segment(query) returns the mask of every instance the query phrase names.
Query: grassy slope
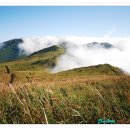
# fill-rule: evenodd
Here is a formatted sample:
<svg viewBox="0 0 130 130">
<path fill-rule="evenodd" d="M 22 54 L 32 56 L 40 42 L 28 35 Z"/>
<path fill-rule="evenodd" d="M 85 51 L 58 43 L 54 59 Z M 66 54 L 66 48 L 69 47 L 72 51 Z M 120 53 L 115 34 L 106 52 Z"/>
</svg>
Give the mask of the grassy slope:
<svg viewBox="0 0 130 130">
<path fill-rule="evenodd" d="M 19 60 L 2 64 L 0 68 L 2 72 L 2 70 L 4 65 L 8 65 L 12 71 L 16 74 L 15 80 L 11 87 L 8 86 L 6 80 L 8 81 L 8 76 L 10 79 L 10 74 L 3 74 L 2 79 L 0 83 L 1 87 L 0 92 L 0 123 L 70 123 L 77 123 L 75 124 L 84 123 L 97 123 L 98 118 L 109 119 L 114 119 L 118 123 L 130 123 L 130 80 L 129 76 L 125 75 L 121 70 L 115 67 L 111 66 L 107 64 L 95 66 L 88 67 L 84 67 L 54 74 L 48 73 L 45 68 L 53 65 L 48 65 L 48 61 L 52 63 L 56 61 L 56 57 L 63 53 L 62 48 L 55 51 L 52 50 L 36 53 L 26 58 Z"/>
<path fill-rule="evenodd" d="M 77 68 L 71 70 L 65 71 L 58 73 L 60 75 L 69 75 L 67 76 L 72 75 L 77 75 L 75 74 L 85 75 L 95 75 L 96 76 L 97 75 L 101 75 L 99 74 L 104 75 L 122 75 L 124 72 L 120 69 L 116 67 L 112 66 L 108 64 L 105 64 L 101 65 L 103 64 L 99 65 L 101 64 L 89 67 L 85 67 Z"/>
<path fill-rule="evenodd" d="M 14 61 L 11 62 L 1 63 L 0 66 L 1 71 L 6 64 L 9 68 L 10 68 L 16 71 L 20 71 L 18 70 L 23 71 L 34 70 L 38 70 L 45 69 L 47 66 L 48 68 L 53 66 L 55 64 L 56 60 L 56 58 L 60 56 L 62 53 L 63 55 L 64 50 L 63 49 L 56 46 L 52 46 L 52 47 L 47 48 L 49 49 L 44 49 L 27 57 Z"/>
<path fill-rule="evenodd" d="M 97 123 L 98 118 L 107 119 L 114 119 L 118 123 L 130 123 L 130 80 L 129 76 L 116 76 L 118 75 L 105 76 L 105 77 L 100 74 L 100 76 L 82 76 L 80 75 L 76 77 L 75 76 L 71 77 L 67 76 L 63 78 L 60 74 L 57 79 L 57 76 L 53 75 L 47 75 L 43 78 L 40 77 L 40 80 L 35 80 L 36 77 L 36 72 L 34 78 L 30 76 L 28 81 L 13 83 L 12 87 L 8 87 L 5 83 L 1 83 L 0 98 L 0 123 L 56 123 L 74 124 L 91 123 Z M 37 74 L 39 77 L 39 71 Z"/>
</svg>

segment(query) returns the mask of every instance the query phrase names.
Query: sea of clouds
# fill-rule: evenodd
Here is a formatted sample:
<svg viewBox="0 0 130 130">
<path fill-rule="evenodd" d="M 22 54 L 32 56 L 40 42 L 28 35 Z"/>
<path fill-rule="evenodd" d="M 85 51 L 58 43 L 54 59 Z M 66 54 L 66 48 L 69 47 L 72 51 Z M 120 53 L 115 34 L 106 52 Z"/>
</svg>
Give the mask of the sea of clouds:
<svg viewBox="0 0 130 130">
<path fill-rule="evenodd" d="M 28 55 L 32 53 L 51 46 L 54 45 L 60 45 L 62 42 L 67 43 L 66 46 L 66 50 L 65 54 L 61 55 L 58 59 L 56 65 L 52 70 L 52 72 L 57 72 L 71 69 L 81 67 L 94 65 L 107 63 L 120 68 L 130 73 L 130 59 L 129 61 L 130 53 L 130 37 L 107 37 L 109 36 L 103 37 L 97 37 L 69 36 L 60 37 L 56 36 L 46 36 L 42 37 L 35 37 L 31 38 L 23 39 L 25 41 L 21 44 L 19 44 L 19 48 L 23 51 Z M 99 47 L 89 48 L 86 46 L 85 45 L 92 42 L 100 42 L 98 43 L 106 42 L 111 44 L 114 46 L 111 48 L 107 49 L 100 46 Z"/>
</svg>

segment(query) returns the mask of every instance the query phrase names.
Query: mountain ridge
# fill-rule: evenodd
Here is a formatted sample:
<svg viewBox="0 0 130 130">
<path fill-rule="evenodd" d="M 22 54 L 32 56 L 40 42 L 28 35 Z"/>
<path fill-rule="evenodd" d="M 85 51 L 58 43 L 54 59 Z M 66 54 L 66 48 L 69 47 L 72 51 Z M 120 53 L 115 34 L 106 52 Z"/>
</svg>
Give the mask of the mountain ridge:
<svg viewBox="0 0 130 130">
<path fill-rule="evenodd" d="M 19 47 L 19 44 L 23 43 L 25 41 L 21 38 L 17 39 L 12 39 L 1 43 L 0 52 L 0 63 L 7 62 L 22 58 L 28 56 L 24 51 L 25 50 L 21 50 Z M 111 49 L 115 47 L 111 44 L 106 42 L 98 43 L 100 42 L 93 42 L 85 44 L 85 46 L 91 49 L 96 48 L 98 48 Z M 38 51 L 36 51 L 30 54 L 30 56 L 35 54 L 42 53 L 42 51 L 48 51 L 51 49 L 53 49 L 55 52 L 57 48 L 58 50 L 58 47 L 64 48 L 65 51 L 68 48 L 69 44 L 69 42 L 67 42 L 63 41 L 56 45 L 52 45 L 53 47 L 51 48 L 47 47 L 45 48 L 47 49 L 44 48 Z M 48 49 L 46 48 L 49 48 L 49 50 Z M 44 49 L 46 50 L 43 50 Z"/>
<path fill-rule="evenodd" d="M 18 45 L 24 41 L 21 39 L 14 39 L 4 42 L 4 44 L 2 48 L 0 48 L 1 51 L 6 50 L 7 47 L 7 51 L 8 50 L 10 46 L 11 47 L 9 52 L 11 53 L 7 53 L 9 54 L 4 56 L 5 59 L 2 64 L 1 62 L 0 68 L 1 67 L 7 64 L 12 68 L 15 70 L 39 70 L 48 68 L 51 69 L 56 66 L 57 59 L 63 54 L 64 54 L 66 48 L 64 46 L 58 45 L 53 45 L 49 47 L 42 49 L 33 53 L 29 55 L 24 55 L 20 56 L 16 53 L 18 53 L 21 51 L 18 49 Z M 86 69 L 89 73 L 89 68 L 93 69 L 93 73 L 97 71 L 101 71 L 101 73 L 107 74 L 108 73 L 107 71 L 114 74 L 114 70 L 115 72 L 115 74 L 122 74 L 122 71 L 118 69 L 115 69 L 114 67 L 107 64 L 103 64 L 98 66 L 98 65 L 86 67 L 74 68 L 75 69 L 65 71 L 66 73 L 73 72 L 71 73 L 75 72 L 78 73 L 78 72 L 82 73 L 86 72 Z M 105 42 L 103 43 L 93 42 L 86 45 L 89 47 L 97 47 L 99 46 L 107 48 L 105 49 L 110 49 L 114 47 L 109 43 Z M 6 59 L 5 57 L 12 54 L 16 56 L 14 58 L 14 56 L 10 58 L 10 57 Z M 2 52 L 0 52 L 0 62 L 1 60 Z M 104 69 L 103 72 L 101 68 L 105 68 Z M 61 72 L 64 73 L 64 71 Z M 100 70 L 97 70 L 98 69 Z"/>
</svg>

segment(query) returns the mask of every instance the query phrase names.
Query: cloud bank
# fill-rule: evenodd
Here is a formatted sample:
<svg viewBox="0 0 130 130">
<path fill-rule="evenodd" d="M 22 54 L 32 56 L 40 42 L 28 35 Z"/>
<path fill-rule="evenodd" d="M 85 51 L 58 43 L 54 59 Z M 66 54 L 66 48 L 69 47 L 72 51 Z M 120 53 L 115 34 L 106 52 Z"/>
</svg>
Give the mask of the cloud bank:
<svg viewBox="0 0 130 130">
<path fill-rule="evenodd" d="M 50 36 L 47 36 L 43 37 L 36 37 L 23 39 L 24 42 L 20 44 L 19 45 L 19 49 L 20 49 L 26 53 L 28 55 L 29 55 L 35 52 L 45 48 L 49 47 L 53 45 L 57 45 L 58 43 L 58 39 L 59 38 Z"/>
<path fill-rule="evenodd" d="M 59 45 L 63 42 L 64 42 L 67 44 L 65 45 L 66 49 L 66 53 L 62 55 L 58 58 L 56 66 L 52 69 L 52 72 L 57 72 L 71 69 L 81 67 L 93 65 L 102 64 L 107 63 L 121 68 L 126 71 L 130 73 L 130 62 L 129 58 L 130 54 L 130 37 L 123 37 L 125 38 L 119 37 L 83 37 L 73 36 L 55 37 L 51 36 L 48 36 L 44 37 L 39 37 L 24 39 L 24 43 L 20 44 L 19 47 L 20 49 L 25 51 L 27 53 L 25 54 L 30 54 L 39 50 L 49 47 L 53 45 Z M 114 47 L 112 47 L 108 49 L 98 45 L 98 46 L 89 47 L 86 45 L 93 42 L 103 43 L 105 42 L 109 43 Z"/>
</svg>

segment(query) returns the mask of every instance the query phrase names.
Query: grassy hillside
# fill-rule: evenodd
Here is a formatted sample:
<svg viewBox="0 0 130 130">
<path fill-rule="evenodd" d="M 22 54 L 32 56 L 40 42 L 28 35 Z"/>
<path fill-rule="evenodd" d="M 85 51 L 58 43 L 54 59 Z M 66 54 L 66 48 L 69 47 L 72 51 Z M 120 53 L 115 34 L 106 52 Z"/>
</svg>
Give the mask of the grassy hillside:
<svg viewBox="0 0 130 130">
<path fill-rule="evenodd" d="M 130 76 L 125 74 L 118 68 L 112 66 L 108 64 L 92 66 L 88 67 L 77 68 L 70 70 L 53 74 L 46 69 L 54 66 L 58 57 L 66 51 L 62 48 L 57 46 L 52 46 L 52 47 L 45 49 L 39 51 L 27 57 L 17 60 L 0 64 L 0 124 L 5 124 L 44 124 L 96 124 L 99 119 L 111 119 L 117 121 L 115 122 L 121 124 L 126 123 L 130 123 Z M 4 66 L 8 66 L 9 71 L 8 69 Z"/>
<path fill-rule="evenodd" d="M 122 70 L 116 67 L 112 66 L 108 64 L 100 64 L 98 65 L 87 67 L 76 68 L 71 70 L 60 72 L 59 71 L 58 75 L 68 75 L 66 76 L 73 75 L 71 76 L 76 75 L 96 75 L 94 76 L 99 75 L 123 75 L 124 73 Z"/>
<path fill-rule="evenodd" d="M 101 65 L 84 68 L 74 69 L 66 72 L 62 72 L 57 74 L 53 74 L 43 71 L 33 71 L 35 70 L 27 71 L 15 71 L 16 77 L 14 77 L 13 82 L 9 86 L 8 83 L 10 80 L 11 73 L 7 74 L 2 74 L 3 78 L 0 83 L 1 87 L 0 92 L 0 123 L 19 123 L 23 123 L 28 124 L 33 123 L 65 124 L 84 124 L 97 123 L 97 120 L 101 118 L 104 119 L 112 119 L 116 121 L 116 123 L 130 123 L 130 77 L 121 72 L 120 69 L 104 64 L 106 65 Z M 105 75 L 106 67 L 108 71 L 113 72 L 112 75 L 109 73 Z M 10 71 L 13 72 L 13 70 Z"/>
<path fill-rule="evenodd" d="M 64 53 L 64 49 L 57 46 L 51 46 L 51 47 L 44 49 L 32 54 L 31 55 L 21 59 L 16 60 L 11 62 L 7 62 L 0 64 L 0 69 L 2 70 L 5 65 L 7 65 L 12 69 L 18 71 L 22 71 L 35 70 L 39 70 L 43 69 L 42 70 L 46 68 L 50 68 L 54 66 L 56 62 L 56 60 L 60 55 Z"/>
</svg>

